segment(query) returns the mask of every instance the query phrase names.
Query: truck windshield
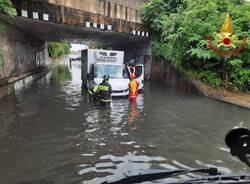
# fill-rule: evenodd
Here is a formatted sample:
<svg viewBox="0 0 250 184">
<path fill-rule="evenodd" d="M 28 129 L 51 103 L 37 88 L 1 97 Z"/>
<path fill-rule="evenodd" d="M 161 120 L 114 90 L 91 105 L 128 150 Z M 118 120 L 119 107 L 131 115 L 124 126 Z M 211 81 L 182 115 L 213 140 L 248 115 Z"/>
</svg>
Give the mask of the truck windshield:
<svg viewBox="0 0 250 184">
<path fill-rule="evenodd" d="M 102 64 L 98 64 L 96 65 L 95 66 L 95 77 L 98 78 L 102 78 L 104 74 L 105 75 L 109 75 L 110 78 L 115 78 L 119 79 L 128 78 L 128 76 L 125 70 L 123 65 L 108 65 Z"/>
</svg>

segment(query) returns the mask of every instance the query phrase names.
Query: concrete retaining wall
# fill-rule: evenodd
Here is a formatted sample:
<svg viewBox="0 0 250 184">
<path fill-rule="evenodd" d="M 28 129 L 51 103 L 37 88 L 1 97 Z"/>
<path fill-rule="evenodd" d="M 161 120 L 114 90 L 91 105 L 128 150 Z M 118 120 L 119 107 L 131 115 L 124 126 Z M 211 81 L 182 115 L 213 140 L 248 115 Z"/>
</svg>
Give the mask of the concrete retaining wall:
<svg viewBox="0 0 250 184">
<path fill-rule="evenodd" d="M 17 76 L 27 71 L 33 70 L 40 66 L 44 66 L 49 64 L 48 54 L 47 50 L 47 46 L 45 42 L 40 40 L 29 34 L 28 34 L 12 25 L 6 23 L 0 20 L 0 48 L 3 56 L 4 64 L 3 68 L 0 68 L 0 80 L 7 79 L 7 78 Z"/>
<path fill-rule="evenodd" d="M 172 65 L 168 62 L 162 59 L 157 58 L 153 57 L 152 62 L 150 76 L 150 80 L 157 82 L 164 83 L 167 85 L 172 87 L 172 89 L 181 92 L 183 92 L 191 94 L 197 94 L 202 95 L 202 94 L 198 88 L 188 79 L 180 72 L 176 69 L 175 69 L 173 65 Z"/>
</svg>

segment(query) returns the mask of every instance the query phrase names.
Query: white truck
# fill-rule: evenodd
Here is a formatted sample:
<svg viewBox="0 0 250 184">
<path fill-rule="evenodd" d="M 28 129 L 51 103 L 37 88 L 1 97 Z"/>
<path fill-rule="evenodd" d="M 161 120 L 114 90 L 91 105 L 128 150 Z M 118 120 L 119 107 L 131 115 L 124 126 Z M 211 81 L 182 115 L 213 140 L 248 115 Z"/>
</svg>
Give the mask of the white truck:
<svg viewBox="0 0 250 184">
<path fill-rule="evenodd" d="M 129 93 L 128 85 L 130 80 L 129 79 L 124 63 L 124 51 L 102 50 L 93 49 L 89 49 L 87 50 L 82 50 L 81 56 L 82 64 L 82 77 L 83 85 L 88 88 L 89 88 L 93 85 L 101 83 L 104 75 L 109 75 L 110 78 L 109 83 L 111 84 L 112 90 L 112 96 L 127 96 Z"/>
<path fill-rule="evenodd" d="M 139 80 L 139 91 L 142 91 L 144 88 L 144 65 L 142 64 L 139 64 L 135 65 L 135 74 L 137 78 L 136 79 L 138 82 Z"/>
<path fill-rule="evenodd" d="M 101 83 L 104 75 L 109 75 L 110 79 L 109 82 L 112 88 L 112 96 L 126 96 L 129 94 L 129 90 L 128 85 L 130 81 L 128 74 L 127 68 L 125 67 L 124 60 L 124 52 L 122 51 L 107 50 L 91 49 L 82 50 L 81 54 L 82 66 L 82 78 L 83 84 L 86 88 L 90 88 L 92 86 L 97 84 L 97 85 Z M 138 64 L 140 65 L 136 65 L 136 73 L 137 79 L 140 83 L 139 90 L 143 90 L 144 74 L 144 68 L 142 64 Z"/>
</svg>

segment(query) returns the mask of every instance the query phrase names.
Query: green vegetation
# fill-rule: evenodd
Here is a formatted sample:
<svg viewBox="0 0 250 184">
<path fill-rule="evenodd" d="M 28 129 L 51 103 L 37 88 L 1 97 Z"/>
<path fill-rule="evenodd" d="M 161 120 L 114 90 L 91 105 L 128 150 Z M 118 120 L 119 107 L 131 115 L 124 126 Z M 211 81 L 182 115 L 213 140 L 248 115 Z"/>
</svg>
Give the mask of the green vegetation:
<svg viewBox="0 0 250 184">
<path fill-rule="evenodd" d="M 10 0 L 0 0 L 0 15 L 1 13 L 6 14 L 10 16 L 16 16 L 17 14 L 16 10 Z M 3 71 L 3 75 L 2 77 L 0 73 L 0 78 L 3 78 L 4 76 L 4 66 L 5 62 L 4 61 L 4 52 L 0 47 L 0 71 Z M 0 22 L 0 32 L 4 30 L 5 28 Z"/>
<path fill-rule="evenodd" d="M 4 56 L 2 49 L 0 49 L 0 70 L 2 70 L 4 66 L 4 59 L 3 54 Z"/>
<path fill-rule="evenodd" d="M 1 71 L 0 75 L 0 79 L 1 79 L 5 78 L 5 74 L 4 65 L 5 65 L 4 58 L 4 54 L 1 48 L 0 49 L 0 71 Z"/>
<path fill-rule="evenodd" d="M 70 53 L 70 49 L 71 47 L 69 43 L 53 42 L 49 42 L 48 47 L 49 52 L 49 56 L 52 58 L 57 58 L 61 56 L 68 55 Z"/>
<path fill-rule="evenodd" d="M 142 19 L 148 24 L 152 30 L 151 39 L 151 47 L 154 56 L 161 57 L 174 64 L 180 70 L 187 74 L 198 78 L 208 84 L 218 87 L 223 87 L 232 90 L 250 91 L 250 12 L 250 4 L 242 0 L 180 0 L 176 1 L 172 0 L 151 0 L 144 4 L 142 11 Z M 225 57 L 216 52 L 214 52 L 208 48 L 208 38 L 211 34 L 215 40 L 217 34 L 223 24 L 226 13 L 230 14 L 234 30 L 233 34 L 237 34 L 238 38 L 235 45 L 240 45 L 243 35 L 248 38 L 247 42 L 241 53 Z M 223 48 L 225 52 L 230 48 Z M 214 42 L 214 46 L 218 43 Z"/>
<path fill-rule="evenodd" d="M 4 13 L 8 15 L 13 16 L 17 15 L 16 9 L 14 8 L 10 0 L 0 0 L 0 13 Z"/>
</svg>

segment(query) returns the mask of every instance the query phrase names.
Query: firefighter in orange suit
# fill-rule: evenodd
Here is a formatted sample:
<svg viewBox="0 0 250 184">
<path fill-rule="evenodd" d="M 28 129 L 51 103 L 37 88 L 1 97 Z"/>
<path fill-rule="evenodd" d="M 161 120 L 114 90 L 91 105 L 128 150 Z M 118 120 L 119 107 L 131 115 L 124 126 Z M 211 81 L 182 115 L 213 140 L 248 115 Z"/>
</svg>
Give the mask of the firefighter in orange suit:
<svg viewBox="0 0 250 184">
<path fill-rule="evenodd" d="M 135 102 L 138 94 L 139 83 L 135 78 L 137 77 L 133 74 L 130 75 L 129 92 L 130 90 L 129 94 L 129 98 L 128 96 L 129 101 L 134 102 Z"/>
</svg>

